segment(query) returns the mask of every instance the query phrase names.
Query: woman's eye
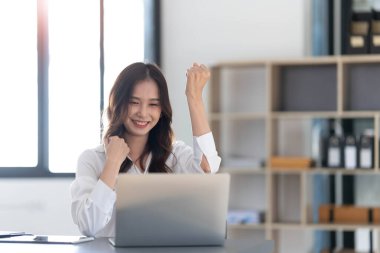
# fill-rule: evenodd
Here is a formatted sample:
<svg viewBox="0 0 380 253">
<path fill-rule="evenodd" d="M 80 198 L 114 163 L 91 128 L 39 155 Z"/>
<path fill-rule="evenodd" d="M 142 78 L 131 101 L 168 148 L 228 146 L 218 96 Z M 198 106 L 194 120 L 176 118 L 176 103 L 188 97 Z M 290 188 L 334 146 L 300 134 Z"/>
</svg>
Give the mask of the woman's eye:
<svg viewBox="0 0 380 253">
<path fill-rule="evenodd" d="M 160 106 L 160 104 L 150 104 L 150 106 L 156 107 Z"/>
<path fill-rule="evenodd" d="M 137 105 L 139 103 L 136 101 L 130 101 L 129 103 L 133 105 Z"/>
</svg>

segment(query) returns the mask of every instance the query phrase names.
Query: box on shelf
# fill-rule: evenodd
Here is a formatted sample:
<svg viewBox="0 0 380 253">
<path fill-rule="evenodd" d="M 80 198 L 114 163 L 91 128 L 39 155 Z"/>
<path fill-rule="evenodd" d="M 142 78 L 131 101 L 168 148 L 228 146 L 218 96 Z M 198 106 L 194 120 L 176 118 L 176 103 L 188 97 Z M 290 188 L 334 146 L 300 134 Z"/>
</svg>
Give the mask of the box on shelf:
<svg viewBox="0 0 380 253">
<path fill-rule="evenodd" d="M 265 213 L 264 211 L 252 210 L 231 210 L 228 212 L 227 223 L 230 224 L 260 224 L 265 222 Z"/>
<path fill-rule="evenodd" d="M 312 159 L 308 157 L 294 157 L 276 156 L 272 156 L 270 159 L 270 165 L 272 169 L 277 170 L 297 169 L 302 170 L 308 170 L 312 165 Z"/>
<path fill-rule="evenodd" d="M 348 41 L 347 42 L 347 47 L 346 51 L 350 54 L 365 54 L 369 53 L 370 26 L 372 19 L 372 13 L 368 11 L 369 12 L 353 12 L 350 23 L 350 28 L 349 33 L 347 37 Z"/>
<path fill-rule="evenodd" d="M 329 223 L 333 222 L 333 207 L 335 206 L 328 204 L 324 204 L 319 206 L 319 223 Z"/>
<path fill-rule="evenodd" d="M 323 204 L 325 205 L 320 205 L 319 210 L 319 223 L 339 223 L 343 224 L 347 223 L 354 224 L 380 224 L 380 207 L 368 207 L 349 205 L 342 205 L 340 206 L 328 204 Z"/>
</svg>

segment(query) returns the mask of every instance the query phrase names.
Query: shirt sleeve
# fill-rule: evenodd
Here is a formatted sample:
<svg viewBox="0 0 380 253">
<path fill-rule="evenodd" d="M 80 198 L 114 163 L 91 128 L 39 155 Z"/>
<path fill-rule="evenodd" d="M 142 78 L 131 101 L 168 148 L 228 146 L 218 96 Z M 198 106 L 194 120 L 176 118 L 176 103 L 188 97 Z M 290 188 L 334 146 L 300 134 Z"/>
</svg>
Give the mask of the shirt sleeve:
<svg viewBox="0 0 380 253">
<path fill-rule="evenodd" d="M 202 156 L 203 155 L 205 156 L 209 164 L 211 171 L 211 173 L 216 173 L 219 169 L 221 161 L 221 157 L 218 154 L 215 146 L 215 142 L 213 137 L 212 132 L 210 132 L 205 134 L 198 137 L 193 137 L 194 158 L 197 162 L 200 167 Z"/>
<path fill-rule="evenodd" d="M 102 181 L 99 178 L 98 171 L 101 164 L 97 164 L 96 154 L 90 151 L 86 151 L 79 157 L 77 169 L 76 177 L 71 186 L 71 198 L 72 196 L 71 209 L 72 217 L 74 222 L 78 227 L 82 234 L 89 236 L 95 236 L 108 224 L 111 219 L 114 206 L 116 199 L 116 193 Z"/>
</svg>

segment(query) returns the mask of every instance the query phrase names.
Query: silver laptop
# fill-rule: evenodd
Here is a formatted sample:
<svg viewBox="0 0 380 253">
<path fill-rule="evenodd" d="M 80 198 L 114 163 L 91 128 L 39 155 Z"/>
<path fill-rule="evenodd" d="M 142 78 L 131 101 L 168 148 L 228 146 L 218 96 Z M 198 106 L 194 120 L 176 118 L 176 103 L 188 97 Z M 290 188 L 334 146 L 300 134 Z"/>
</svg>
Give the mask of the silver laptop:
<svg viewBox="0 0 380 253">
<path fill-rule="evenodd" d="M 111 243 L 117 247 L 127 247 L 172 246 L 202 246 L 223 245 L 226 237 L 226 223 L 229 194 L 230 176 L 226 174 L 156 174 L 134 175 L 123 174 L 119 175 L 116 190 L 117 195 L 116 208 L 116 225 L 115 238 L 110 238 Z"/>
</svg>

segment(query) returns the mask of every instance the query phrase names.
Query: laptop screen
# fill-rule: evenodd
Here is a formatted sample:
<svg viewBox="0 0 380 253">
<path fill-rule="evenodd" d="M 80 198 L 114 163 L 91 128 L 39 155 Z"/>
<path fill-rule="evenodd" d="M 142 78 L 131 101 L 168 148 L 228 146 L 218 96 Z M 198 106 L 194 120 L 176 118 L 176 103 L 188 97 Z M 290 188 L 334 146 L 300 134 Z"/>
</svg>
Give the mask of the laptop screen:
<svg viewBox="0 0 380 253">
<path fill-rule="evenodd" d="M 125 174 L 119 176 L 116 190 L 117 194 L 116 211 L 116 236 L 114 241 L 116 246 L 178 246 L 201 245 L 223 245 L 226 235 L 226 222 L 228 205 L 230 177 L 228 174 L 161 174 L 131 175 Z"/>
</svg>

